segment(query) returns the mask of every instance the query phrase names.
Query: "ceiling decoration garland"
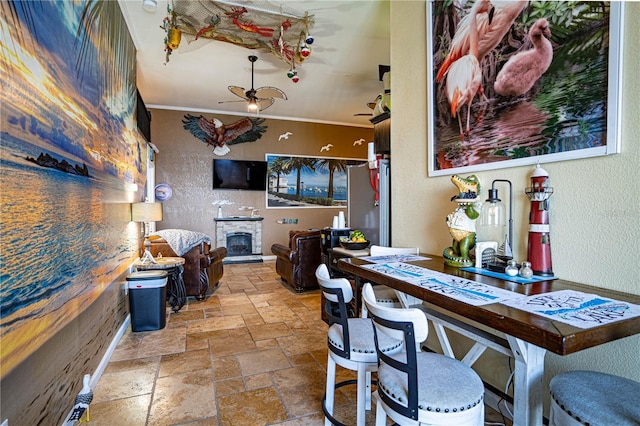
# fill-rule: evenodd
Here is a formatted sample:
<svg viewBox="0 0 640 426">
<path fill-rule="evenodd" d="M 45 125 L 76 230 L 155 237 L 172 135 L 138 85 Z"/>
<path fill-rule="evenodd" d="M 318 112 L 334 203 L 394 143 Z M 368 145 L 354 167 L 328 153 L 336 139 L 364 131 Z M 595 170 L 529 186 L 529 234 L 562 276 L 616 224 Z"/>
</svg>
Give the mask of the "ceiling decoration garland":
<svg viewBox="0 0 640 426">
<path fill-rule="evenodd" d="M 173 0 L 168 3 L 167 16 L 162 23 L 166 34 L 165 38 L 166 62 L 168 64 L 171 53 L 180 46 L 186 46 L 185 51 L 192 50 L 212 41 L 220 41 L 230 43 L 247 48 L 271 53 L 290 66 L 288 76 L 294 83 L 298 81 L 296 66 L 302 64 L 311 54 L 311 45 L 314 40 L 310 33 L 314 18 L 307 13 L 302 17 L 283 11 L 282 6 L 277 6 L 262 0 L 246 0 L 239 2 L 204 0 L 193 1 L 189 0 Z"/>
</svg>

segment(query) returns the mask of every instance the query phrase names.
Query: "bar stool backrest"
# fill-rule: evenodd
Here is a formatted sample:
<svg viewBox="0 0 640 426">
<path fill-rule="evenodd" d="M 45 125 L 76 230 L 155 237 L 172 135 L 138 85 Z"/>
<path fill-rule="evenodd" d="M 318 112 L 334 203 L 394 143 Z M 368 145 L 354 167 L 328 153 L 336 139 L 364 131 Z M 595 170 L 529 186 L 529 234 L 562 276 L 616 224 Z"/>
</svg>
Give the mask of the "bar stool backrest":
<svg viewBox="0 0 640 426">
<path fill-rule="evenodd" d="M 371 284 L 366 283 L 363 288 L 363 299 L 372 318 L 376 332 L 375 341 L 380 364 L 385 364 L 398 371 L 398 373 L 407 377 L 408 397 L 407 405 L 402 405 L 387 395 L 382 387 L 378 387 L 378 396 L 392 409 L 403 416 L 414 420 L 418 420 L 418 385 L 417 354 L 420 350 L 418 345 L 427 338 L 428 326 L 426 317 L 423 312 L 415 308 L 388 308 L 376 303 L 375 296 Z M 378 337 L 381 332 L 393 338 L 404 341 L 404 361 L 397 355 L 393 357 L 389 356 L 378 349 Z"/>
<path fill-rule="evenodd" d="M 348 312 L 347 305 L 353 298 L 353 291 L 351 285 L 347 279 L 343 278 L 330 278 L 328 270 L 325 264 L 320 264 L 316 270 L 316 277 L 326 299 L 325 308 L 329 321 L 329 325 L 338 324 L 342 327 L 342 335 L 344 346 L 342 349 L 334 345 L 329 340 L 329 349 L 342 358 L 350 359 L 351 349 L 348 319 Z"/>
</svg>

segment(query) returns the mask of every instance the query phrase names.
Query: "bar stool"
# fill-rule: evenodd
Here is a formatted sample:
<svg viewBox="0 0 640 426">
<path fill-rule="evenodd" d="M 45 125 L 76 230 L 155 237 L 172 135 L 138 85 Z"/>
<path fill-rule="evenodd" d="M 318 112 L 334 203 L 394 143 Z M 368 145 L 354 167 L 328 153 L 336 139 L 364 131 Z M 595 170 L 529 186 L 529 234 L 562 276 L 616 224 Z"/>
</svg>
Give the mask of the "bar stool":
<svg viewBox="0 0 640 426">
<path fill-rule="evenodd" d="M 549 426 L 571 426 L 598 425 L 635 426 L 640 425 L 640 383 L 629 379 L 605 373 L 590 371 L 569 371 L 557 375 L 550 381 L 551 405 L 549 421 Z"/>
<path fill-rule="evenodd" d="M 346 381 L 336 384 L 336 365 L 357 372 L 357 426 L 364 426 L 366 411 L 371 409 L 371 373 L 378 370 L 378 357 L 376 353 L 376 345 L 374 341 L 374 332 L 371 319 L 365 318 L 348 318 L 347 305 L 353 298 L 353 290 L 348 280 L 344 278 L 331 279 L 326 264 L 320 264 L 316 270 L 316 277 L 327 301 L 325 307 L 329 318 L 328 343 L 329 349 L 327 367 L 326 392 L 323 401 L 323 409 L 325 416 L 325 424 L 342 425 L 333 417 L 334 399 L 335 389 L 348 384 L 354 384 L 353 380 Z M 395 353 L 400 351 L 402 347 L 402 342 L 391 338 L 384 338 L 379 341 L 380 350 L 386 353 Z"/>
<path fill-rule="evenodd" d="M 373 288 L 376 299 L 377 302 L 386 306 L 396 308 L 408 307 L 414 304 L 421 304 L 422 301 L 413 297 L 397 291 L 394 289 L 384 285 L 375 285 Z M 401 255 L 401 254 L 410 255 L 417 255 L 419 252 L 419 248 L 415 247 L 387 247 L 375 245 L 370 246 L 370 256 Z M 363 304 L 361 317 L 367 317 L 367 308 Z"/>
<path fill-rule="evenodd" d="M 476 372 L 458 360 L 439 354 L 420 351 L 420 342 L 426 340 L 428 333 L 428 323 L 424 312 L 416 308 L 393 309 L 376 303 L 371 284 L 367 283 L 363 286 L 363 299 L 372 317 L 376 332 L 376 344 L 384 336 L 400 339 L 404 342 L 404 351 L 400 354 L 388 355 L 378 350 L 379 364 L 377 389 L 374 394 L 377 400 L 376 417 L 376 426 L 386 426 L 386 415 L 400 425 L 429 425 L 482 426 L 484 422 L 484 385 Z"/>
</svg>

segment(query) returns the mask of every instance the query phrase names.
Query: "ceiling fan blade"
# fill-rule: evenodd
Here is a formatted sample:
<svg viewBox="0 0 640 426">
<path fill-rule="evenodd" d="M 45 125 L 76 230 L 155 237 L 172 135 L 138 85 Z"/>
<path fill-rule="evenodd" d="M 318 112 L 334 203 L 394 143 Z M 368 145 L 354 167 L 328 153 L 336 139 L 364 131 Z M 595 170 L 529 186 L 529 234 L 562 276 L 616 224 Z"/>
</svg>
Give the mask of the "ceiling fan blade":
<svg viewBox="0 0 640 426">
<path fill-rule="evenodd" d="M 277 88 L 268 86 L 264 86 L 259 88 L 255 90 L 255 94 L 257 98 L 277 98 L 287 100 L 286 94 L 281 90 Z"/>
<path fill-rule="evenodd" d="M 370 113 L 358 113 L 354 114 L 354 116 L 371 116 L 374 114 Z"/>
<path fill-rule="evenodd" d="M 247 100 L 245 99 L 241 100 L 236 100 L 222 101 L 218 101 L 218 104 L 229 103 L 245 102 L 246 104 Z"/>
<path fill-rule="evenodd" d="M 260 112 L 266 109 L 271 106 L 274 102 L 275 100 L 272 98 L 260 98 L 262 99 L 257 99 L 256 102 L 258 104 Z"/>
<path fill-rule="evenodd" d="M 237 96 L 238 96 L 246 100 L 248 99 L 244 88 L 237 86 L 228 86 L 229 91 Z"/>
</svg>

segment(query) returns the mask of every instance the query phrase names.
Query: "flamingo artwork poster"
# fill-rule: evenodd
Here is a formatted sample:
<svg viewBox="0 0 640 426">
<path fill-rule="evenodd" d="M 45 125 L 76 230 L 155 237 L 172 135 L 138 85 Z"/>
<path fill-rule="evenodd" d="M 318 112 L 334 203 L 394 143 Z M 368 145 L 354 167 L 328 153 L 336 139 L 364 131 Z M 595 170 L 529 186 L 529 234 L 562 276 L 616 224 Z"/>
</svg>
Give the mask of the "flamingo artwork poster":
<svg viewBox="0 0 640 426">
<path fill-rule="evenodd" d="M 454 174 L 619 153 L 620 147 L 617 141 L 620 130 L 619 117 L 623 6 L 618 2 L 588 2 L 467 0 L 427 1 L 427 34 L 429 113 L 429 174 L 433 176 Z"/>
</svg>

